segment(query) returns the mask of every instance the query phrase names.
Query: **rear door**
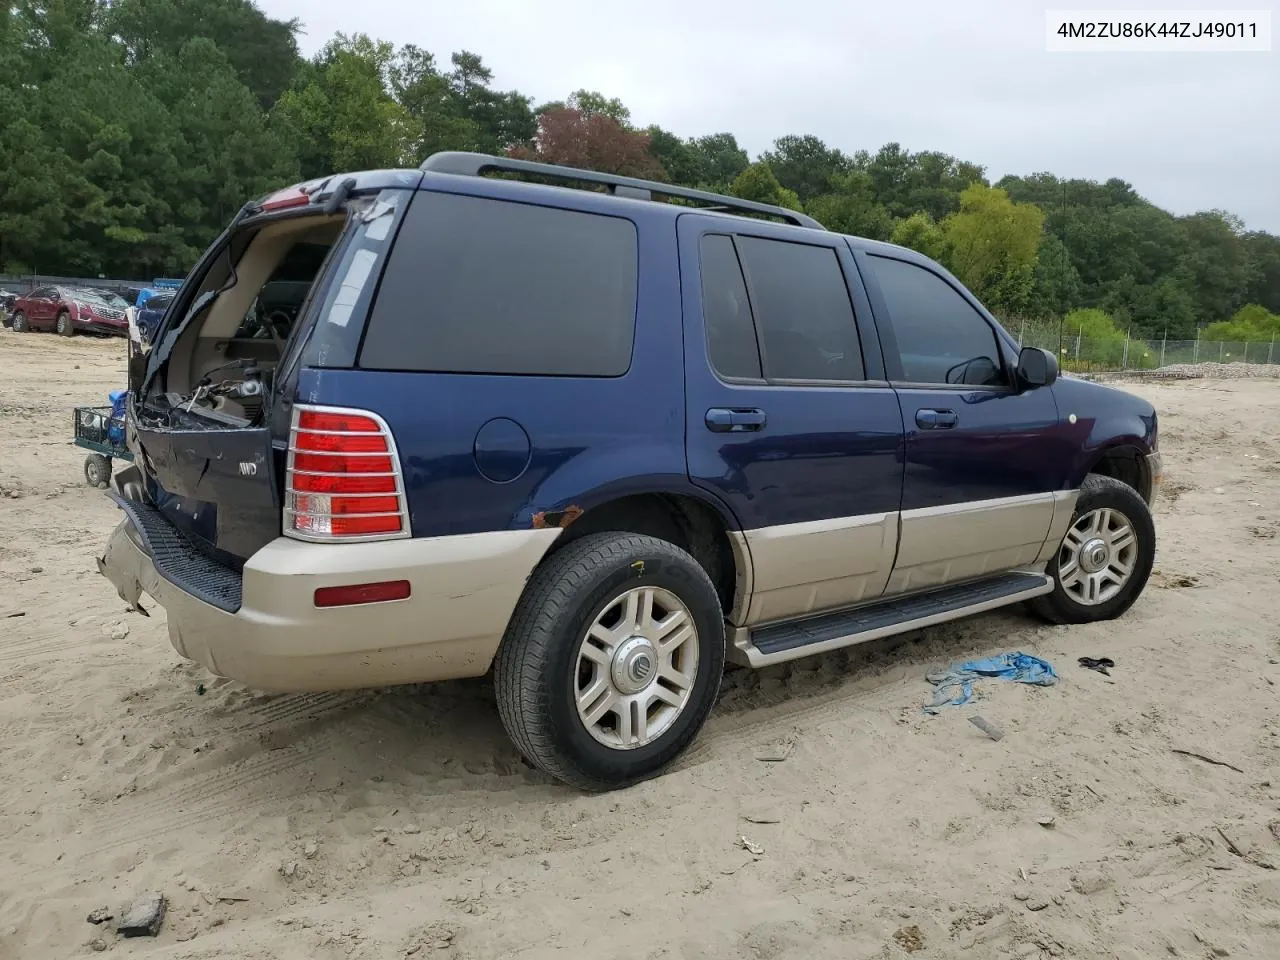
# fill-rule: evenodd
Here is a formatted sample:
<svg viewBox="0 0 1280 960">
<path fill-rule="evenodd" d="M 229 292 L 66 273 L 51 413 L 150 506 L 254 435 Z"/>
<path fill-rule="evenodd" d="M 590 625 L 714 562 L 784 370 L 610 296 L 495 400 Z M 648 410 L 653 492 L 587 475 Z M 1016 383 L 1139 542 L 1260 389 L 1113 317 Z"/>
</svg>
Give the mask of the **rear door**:
<svg viewBox="0 0 1280 960">
<path fill-rule="evenodd" d="M 868 306 L 843 237 L 812 230 L 691 213 L 678 221 L 684 315 L 687 461 L 691 479 L 725 502 L 740 522 L 753 567 L 753 597 L 742 621 L 757 624 L 872 600 L 883 592 L 894 558 L 902 479 L 903 426 L 897 402 L 886 380 Z"/>
<path fill-rule="evenodd" d="M 51 325 L 53 321 L 53 298 L 58 295 L 52 287 L 41 287 L 32 292 L 28 300 L 27 318 L 30 326 L 37 329 L 42 329 Z"/>
<path fill-rule="evenodd" d="M 903 489 L 901 539 L 888 593 L 899 593 L 974 578 L 1035 563 L 1056 511 L 1068 505 L 1070 495 L 1056 489 L 1065 472 L 1062 446 L 1055 438 L 1059 412 L 1051 389 L 1018 390 L 1014 373 L 1016 358 L 1009 343 L 968 292 L 949 276 L 922 258 L 865 252 L 856 255 L 876 314 L 888 372 L 897 392 L 906 431 L 906 469 Z"/>
</svg>

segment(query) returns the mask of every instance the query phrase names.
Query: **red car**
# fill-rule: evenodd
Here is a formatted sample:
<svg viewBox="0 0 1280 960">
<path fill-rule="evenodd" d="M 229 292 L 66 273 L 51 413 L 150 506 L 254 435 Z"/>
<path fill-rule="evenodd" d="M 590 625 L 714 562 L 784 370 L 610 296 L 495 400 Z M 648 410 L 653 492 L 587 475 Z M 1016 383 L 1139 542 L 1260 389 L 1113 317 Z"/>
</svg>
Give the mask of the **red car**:
<svg viewBox="0 0 1280 960">
<path fill-rule="evenodd" d="M 63 336 L 72 336 L 78 332 L 104 333 L 128 336 L 127 301 L 115 294 L 95 289 L 54 286 L 44 286 L 18 298 L 12 308 L 10 327 L 15 332 L 25 332 L 31 330 L 55 330 Z"/>
</svg>

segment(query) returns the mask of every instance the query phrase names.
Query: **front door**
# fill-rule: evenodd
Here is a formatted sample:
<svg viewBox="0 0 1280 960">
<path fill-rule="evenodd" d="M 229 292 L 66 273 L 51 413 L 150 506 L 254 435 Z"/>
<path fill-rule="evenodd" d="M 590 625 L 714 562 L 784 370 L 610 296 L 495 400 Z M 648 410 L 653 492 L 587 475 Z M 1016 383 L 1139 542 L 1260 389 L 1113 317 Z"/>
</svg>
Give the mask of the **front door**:
<svg viewBox="0 0 1280 960">
<path fill-rule="evenodd" d="M 687 213 L 678 220 L 684 312 L 687 464 L 691 480 L 718 498 L 737 517 L 754 576 L 749 600 L 732 617 L 741 626 L 805 615 L 873 599 L 882 594 L 893 563 L 902 480 L 903 428 L 897 400 L 886 380 L 866 298 L 856 279 L 851 253 L 842 238 L 792 227 Z"/>
<path fill-rule="evenodd" d="M 1074 493 L 1057 489 L 1067 470 L 1057 435 L 1058 409 L 1051 389 L 1019 390 L 1014 372 L 1016 357 L 999 330 L 964 290 L 925 261 L 860 252 L 858 257 L 879 324 L 888 368 L 897 393 L 906 430 L 906 457 L 899 551 L 886 592 L 900 593 L 1035 565 L 1048 536 L 1059 527 L 1074 505 Z"/>
</svg>

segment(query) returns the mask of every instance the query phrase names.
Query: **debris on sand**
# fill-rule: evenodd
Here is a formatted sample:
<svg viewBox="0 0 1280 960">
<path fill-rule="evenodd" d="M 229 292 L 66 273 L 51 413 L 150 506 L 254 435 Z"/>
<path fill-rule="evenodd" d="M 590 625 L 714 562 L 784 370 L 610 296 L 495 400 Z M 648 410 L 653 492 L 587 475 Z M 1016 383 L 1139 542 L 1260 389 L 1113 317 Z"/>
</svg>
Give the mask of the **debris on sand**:
<svg viewBox="0 0 1280 960">
<path fill-rule="evenodd" d="M 997 742 L 1001 740 L 1004 735 L 1003 731 L 980 716 L 975 715 L 968 718 L 970 722 L 992 740 Z"/>
<path fill-rule="evenodd" d="M 167 905 L 167 901 L 164 895 L 158 892 L 152 892 L 143 895 L 134 900 L 125 911 L 117 927 L 117 932 L 126 937 L 157 936 L 163 923 Z"/>
<path fill-rule="evenodd" d="M 100 925 L 110 921 L 114 918 L 113 912 L 107 907 L 99 907 L 93 911 L 87 916 L 86 921 L 91 924 L 96 925 Z"/>
</svg>

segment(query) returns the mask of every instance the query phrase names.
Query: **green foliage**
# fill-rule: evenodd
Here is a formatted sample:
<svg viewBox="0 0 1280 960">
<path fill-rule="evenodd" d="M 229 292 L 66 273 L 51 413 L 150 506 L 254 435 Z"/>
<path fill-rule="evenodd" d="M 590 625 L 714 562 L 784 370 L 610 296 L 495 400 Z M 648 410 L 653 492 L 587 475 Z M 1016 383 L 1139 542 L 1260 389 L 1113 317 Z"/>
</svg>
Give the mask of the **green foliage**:
<svg viewBox="0 0 1280 960">
<path fill-rule="evenodd" d="M 806 206 L 806 211 L 830 230 L 844 234 L 879 240 L 888 240 L 893 232 L 893 221 L 885 207 L 876 201 L 870 177 L 864 172 L 856 171 L 845 174 L 837 174 L 831 179 L 833 192 L 813 198 Z"/>
<path fill-rule="evenodd" d="M 1126 350 L 1125 343 L 1126 333 L 1118 328 L 1112 317 L 1104 311 L 1094 308 L 1074 310 L 1064 318 L 1063 331 L 1068 338 L 1080 338 L 1080 353 L 1092 364 L 1114 368 L 1124 361 Z"/>
<path fill-rule="evenodd" d="M 891 242 L 911 249 L 939 261 L 945 260 L 947 255 L 947 239 L 939 226 L 926 212 L 918 212 L 896 223 L 891 236 Z"/>
<path fill-rule="evenodd" d="M 480 54 L 462 49 L 446 56 L 361 35 L 337 35 L 312 59 L 298 56 L 299 21 L 271 17 L 252 0 L 16 0 L 0 18 L 0 262 L 49 273 L 131 276 L 183 272 L 244 201 L 296 180 L 352 169 L 419 164 L 429 154 L 446 150 L 506 153 L 668 181 L 807 211 L 834 231 L 904 244 L 945 264 L 998 314 L 1056 332 L 1059 318 L 1081 307 L 1108 312 L 1116 328 L 1144 338 L 1190 339 L 1200 327 L 1238 339 L 1263 339 L 1280 307 L 1280 236 L 1245 230 L 1238 219 L 1218 210 L 1177 217 L 1149 203 L 1125 180 L 1066 180 L 1046 172 L 1004 177 L 991 189 L 983 166 L 937 151 L 913 152 L 896 143 L 849 152 L 811 135 L 780 136 L 754 163 L 730 131 L 684 138 L 633 114 L 621 100 L 586 88 L 535 109 L 526 95 L 499 87 Z"/>
<path fill-rule="evenodd" d="M 1201 333 L 1202 338 L 1208 341 L 1260 342 L 1270 342 L 1280 338 L 1280 315 L 1275 314 L 1258 304 L 1248 304 L 1240 309 L 1230 320 L 1209 324 Z"/>
<path fill-rule="evenodd" d="M 948 217 L 940 224 L 945 243 L 945 261 L 954 274 L 994 312 L 1020 312 L 1030 304 L 1034 288 L 1036 259 L 1044 223 L 1044 213 L 1034 205 L 1014 203 L 1003 190 L 974 182 L 960 194 L 960 210 Z"/>
<path fill-rule="evenodd" d="M 731 194 L 742 199 L 778 206 L 801 212 L 802 207 L 798 197 L 794 192 L 782 186 L 768 164 L 763 162 L 758 162 L 747 167 L 733 182 L 730 188 Z"/>
<path fill-rule="evenodd" d="M 839 150 L 827 147 L 820 139 L 812 135 L 798 136 L 782 136 L 775 141 L 773 149 L 762 154 L 761 161 L 767 164 L 780 184 L 804 202 L 833 190 L 835 177 L 852 170 L 852 161 Z"/>
</svg>

